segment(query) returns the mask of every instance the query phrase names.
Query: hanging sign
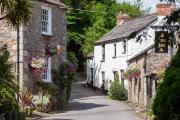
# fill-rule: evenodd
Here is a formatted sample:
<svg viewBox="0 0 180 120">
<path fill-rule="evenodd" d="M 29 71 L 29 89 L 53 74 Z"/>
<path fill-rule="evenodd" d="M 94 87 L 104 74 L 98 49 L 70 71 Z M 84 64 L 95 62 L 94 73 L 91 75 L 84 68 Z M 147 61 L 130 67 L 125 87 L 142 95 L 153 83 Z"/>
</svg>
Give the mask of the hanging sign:
<svg viewBox="0 0 180 120">
<path fill-rule="evenodd" d="M 166 31 L 156 31 L 155 34 L 155 53 L 168 53 L 168 32 Z"/>
</svg>

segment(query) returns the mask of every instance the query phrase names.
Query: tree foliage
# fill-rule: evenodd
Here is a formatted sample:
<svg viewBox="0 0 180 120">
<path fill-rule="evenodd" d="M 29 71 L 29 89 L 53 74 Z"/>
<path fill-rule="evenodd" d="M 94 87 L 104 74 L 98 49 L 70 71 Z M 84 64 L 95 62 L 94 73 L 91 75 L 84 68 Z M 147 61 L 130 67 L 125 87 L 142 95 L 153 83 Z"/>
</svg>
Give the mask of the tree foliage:
<svg viewBox="0 0 180 120">
<path fill-rule="evenodd" d="M 156 116 L 156 120 L 179 120 L 180 118 L 180 82 L 180 72 L 179 74 L 180 68 L 180 51 L 179 49 L 173 60 L 169 68 L 165 71 L 165 75 L 162 83 L 159 85 L 156 96 L 154 101 L 153 108 L 154 115 Z"/>
<path fill-rule="evenodd" d="M 67 15 L 68 21 L 68 27 L 67 25 L 68 31 L 68 51 L 79 51 L 75 54 L 79 60 L 79 64 L 83 64 L 78 66 L 82 68 L 83 68 L 84 56 L 85 56 L 93 50 L 94 42 L 96 41 L 115 26 L 116 24 L 116 17 L 120 10 L 122 10 L 126 13 L 132 18 L 140 16 L 142 14 L 142 10 L 140 9 L 141 5 L 141 1 L 137 0 L 136 4 L 133 5 L 129 3 L 119 3 L 115 0 L 64 0 L 63 2 L 69 6 L 70 8 Z M 76 48 L 73 47 L 76 46 Z"/>
<path fill-rule="evenodd" d="M 13 75 L 12 69 L 13 67 L 11 63 L 10 65 L 8 61 L 9 57 L 9 52 L 5 49 L 1 50 L 0 51 L 0 113 L 5 113 L 5 118 L 8 120 L 14 119 L 15 120 L 24 120 L 25 118 L 25 116 L 23 117 L 21 113 L 19 111 L 19 107 L 18 103 L 16 99 L 15 91 L 17 91 L 17 86 L 15 82 L 15 77 Z M 23 118 L 21 118 L 22 116 Z"/>
</svg>

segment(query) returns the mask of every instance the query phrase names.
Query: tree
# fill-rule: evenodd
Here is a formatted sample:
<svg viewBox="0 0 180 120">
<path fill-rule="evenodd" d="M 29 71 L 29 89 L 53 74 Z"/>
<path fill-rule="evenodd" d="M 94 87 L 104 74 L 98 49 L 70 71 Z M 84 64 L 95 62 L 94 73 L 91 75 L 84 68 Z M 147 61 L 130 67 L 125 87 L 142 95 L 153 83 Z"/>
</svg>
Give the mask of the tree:
<svg viewBox="0 0 180 120">
<path fill-rule="evenodd" d="M 113 28 L 116 24 L 116 17 L 117 13 L 121 10 L 128 14 L 130 17 L 131 18 L 135 18 L 141 16 L 143 13 L 142 9 L 141 11 L 141 6 L 140 1 L 133 5 L 129 3 L 124 3 L 120 4 L 115 1 L 111 1 L 104 4 L 95 2 L 91 2 L 90 6 L 90 10 L 103 11 L 105 11 L 105 13 L 95 13 L 90 15 L 92 26 L 89 27 L 85 32 L 85 37 L 84 44 L 82 48 L 83 52 L 85 56 L 91 52 L 94 48 L 94 42 L 101 38 L 103 35 Z"/>
<path fill-rule="evenodd" d="M 17 87 L 16 86 L 14 74 L 12 72 L 12 68 L 13 68 L 12 64 L 9 64 L 8 61 L 9 57 L 9 53 L 6 48 L 0 50 L 0 113 L 5 113 L 5 119 L 8 120 L 12 120 L 10 119 L 16 120 L 20 120 L 20 116 L 21 117 L 22 117 L 22 113 L 21 115 L 19 111 L 19 106 L 17 101 L 16 98 L 15 91 L 17 91 Z M 22 120 L 26 119 L 24 118 L 25 119 L 21 119 Z"/>
<path fill-rule="evenodd" d="M 172 63 L 169 68 L 165 71 L 165 75 L 163 79 L 163 82 L 159 85 L 156 96 L 154 101 L 153 108 L 153 112 L 156 117 L 156 120 L 179 120 L 180 118 L 180 102 L 179 104 L 180 98 L 180 73 L 179 75 L 180 67 L 180 48 L 177 53 L 174 58 L 173 57 Z"/>
<path fill-rule="evenodd" d="M 20 27 L 21 25 L 27 23 L 30 18 L 32 14 L 32 1 L 30 0 L 1 0 L 0 3 L 1 12 L 6 15 L 1 19 L 4 19 L 7 23 L 8 25 L 13 27 L 16 28 L 17 32 L 17 76 L 18 86 L 19 84 L 19 73 L 20 75 L 19 66 L 20 68 L 19 63 L 19 48 L 20 32 Z M 19 92 L 18 93 L 19 95 Z"/>
</svg>

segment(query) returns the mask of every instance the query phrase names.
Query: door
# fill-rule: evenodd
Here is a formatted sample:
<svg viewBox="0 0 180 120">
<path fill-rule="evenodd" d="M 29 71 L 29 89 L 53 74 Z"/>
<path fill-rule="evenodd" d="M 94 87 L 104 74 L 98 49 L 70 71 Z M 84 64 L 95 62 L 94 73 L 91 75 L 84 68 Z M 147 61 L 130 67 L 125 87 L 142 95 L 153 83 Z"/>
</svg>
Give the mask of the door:
<svg viewBox="0 0 180 120">
<path fill-rule="evenodd" d="M 93 80 L 94 82 L 93 78 L 94 80 L 94 75 L 93 68 L 90 68 L 91 74 L 91 80 L 90 84 L 93 85 Z"/>
<path fill-rule="evenodd" d="M 146 96 L 147 94 L 147 107 L 148 107 L 151 101 L 152 95 L 152 77 L 147 77 L 147 78 L 146 82 L 147 86 L 146 90 L 147 88 L 146 92 L 147 90 Z"/>
</svg>

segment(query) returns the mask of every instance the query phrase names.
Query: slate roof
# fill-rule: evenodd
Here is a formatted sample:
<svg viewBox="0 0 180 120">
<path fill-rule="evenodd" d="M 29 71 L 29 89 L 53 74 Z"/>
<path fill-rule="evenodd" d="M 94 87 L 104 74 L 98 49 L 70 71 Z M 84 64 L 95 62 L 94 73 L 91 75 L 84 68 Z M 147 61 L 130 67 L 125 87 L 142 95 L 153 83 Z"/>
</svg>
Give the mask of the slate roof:
<svg viewBox="0 0 180 120">
<path fill-rule="evenodd" d="M 55 5 L 62 6 L 62 7 L 67 8 L 68 6 L 58 0 L 38 0 L 40 1 L 47 2 Z"/>
<path fill-rule="evenodd" d="M 118 25 L 115 27 L 109 32 L 102 37 L 102 38 L 95 42 L 95 44 L 97 44 L 111 41 L 116 40 L 120 40 L 128 37 L 132 34 L 131 33 L 140 31 L 141 30 L 147 26 L 152 23 L 156 20 L 157 20 L 157 15 L 155 14 L 150 14 L 134 19 L 131 20 L 123 23 L 119 25 Z"/>
<path fill-rule="evenodd" d="M 91 58 L 94 57 L 94 51 L 93 51 L 87 55 L 87 58 Z"/>
</svg>

